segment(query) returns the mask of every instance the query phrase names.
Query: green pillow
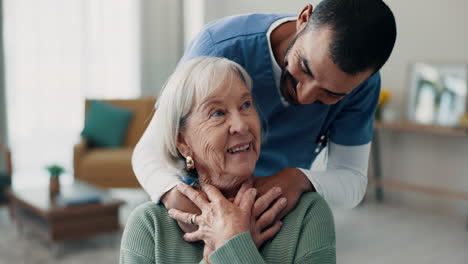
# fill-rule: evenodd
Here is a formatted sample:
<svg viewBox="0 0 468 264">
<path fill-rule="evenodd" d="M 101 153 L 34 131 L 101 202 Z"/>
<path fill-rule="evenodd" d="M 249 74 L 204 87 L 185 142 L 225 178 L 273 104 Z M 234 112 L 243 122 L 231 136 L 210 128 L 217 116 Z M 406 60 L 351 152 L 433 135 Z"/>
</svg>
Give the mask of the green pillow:
<svg viewBox="0 0 468 264">
<path fill-rule="evenodd" d="M 123 145 L 127 131 L 129 123 L 133 115 L 133 113 L 127 109 L 115 106 L 108 103 L 97 101 L 91 101 L 85 121 L 85 126 L 81 134 L 84 138 L 85 137 L 92 146 L 101 147 L 120 147 Z"/>
</svg>

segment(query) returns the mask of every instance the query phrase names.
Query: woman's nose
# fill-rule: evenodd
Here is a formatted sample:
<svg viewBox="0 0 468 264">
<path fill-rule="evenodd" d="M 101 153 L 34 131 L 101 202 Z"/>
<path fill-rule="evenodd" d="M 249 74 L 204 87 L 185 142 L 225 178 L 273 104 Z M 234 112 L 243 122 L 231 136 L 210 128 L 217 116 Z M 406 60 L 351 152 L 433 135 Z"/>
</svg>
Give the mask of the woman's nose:
<svg viewBox="0 0 468 264">
<path fill-rule="evenodd" d="M 247 118 L 243 116 L 239 113 L 236 114 L 232 115 L 231 116 L 231 122 L 230 129 L 230 133 L 233 134 L 237 133 L 242 134 L 246 133 L 248 130 L 248 123 L 246 119 Z"/>
</svg>

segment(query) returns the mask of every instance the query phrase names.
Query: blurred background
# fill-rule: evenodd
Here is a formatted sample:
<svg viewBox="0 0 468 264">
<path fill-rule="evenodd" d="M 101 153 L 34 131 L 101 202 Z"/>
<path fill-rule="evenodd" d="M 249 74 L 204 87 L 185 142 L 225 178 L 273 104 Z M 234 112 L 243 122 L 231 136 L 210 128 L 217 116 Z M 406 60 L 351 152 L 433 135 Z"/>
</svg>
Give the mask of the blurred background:
<svg viewBox="0 0 468 264">
<path fill-rule="evenodd" d="M 314 5 L 320 1 L 212 0 L 2 0 L 0 75 L 0 143 L 7 147 L 12 166 L 10 188 L 25 189 L 48 185 L 50 176 L 46 166 L 56 164 L 65 169 L 60 179 L 62 185 L 72 185 L 75 180 L 76 145 L 82 140 L 80 136 L 85 120 L 85 99 L 108 100 L 139 100 L 143 98 L 155 98 L 169 75 L 175 68 L 189 42 L 208 21 L 227 16 L 249 13 L 287 13 L 296 16 L 308 2 Z M 397 39 L 392 55 L 381 71 L 383 93 L 377 118 L 370 165 L 368 193 L 361 205 L 350 211 L 334 209 L 337 227 L 337 245 L 338 263 L 468 263 L 468 217 L 468 173 L 467 92 L 468 37 L 466 33 L 468 2 L 464 0 L 415 0 L 409 1 L 387 0 L 397 22 Z M 51 252 L 55 250 L 46 239 L 37 238 L 33 232 L 17 232 L 15 222 L 4 205 L 0 210 L 0 263 L 53 263 L 118 262 L 119 235 L 92 237 L 65 244 L 65 253 L 58 257 Z M 126 203 L 119 212 L 121 226 L 134 206 L 149 199 L 142 190 L 131 184 L 120 186 L 101 186 Z M 6 154 L 0 158 L 0 170 L 8 170 L 8 159 Z M 314 165 L 320 170 L 320 159 Z"/>
</svg>

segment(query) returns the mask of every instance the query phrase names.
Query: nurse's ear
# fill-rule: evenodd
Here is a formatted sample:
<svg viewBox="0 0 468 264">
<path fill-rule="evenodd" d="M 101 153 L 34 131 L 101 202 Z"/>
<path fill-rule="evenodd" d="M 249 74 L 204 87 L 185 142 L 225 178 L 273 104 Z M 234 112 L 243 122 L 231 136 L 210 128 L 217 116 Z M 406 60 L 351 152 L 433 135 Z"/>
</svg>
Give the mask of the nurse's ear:
<svg viewBox="0 0 468 264">
<path fill-rule="evenodd" d="M 308 23 L 313 10 L 313 6 L 311 4 L 307 4 L 309 5 L 306 5 L 298 16 L 296 24 L 296 29 L 297 33 L 298 33 L 305 28 L 305 27 Z"/>
</svg>

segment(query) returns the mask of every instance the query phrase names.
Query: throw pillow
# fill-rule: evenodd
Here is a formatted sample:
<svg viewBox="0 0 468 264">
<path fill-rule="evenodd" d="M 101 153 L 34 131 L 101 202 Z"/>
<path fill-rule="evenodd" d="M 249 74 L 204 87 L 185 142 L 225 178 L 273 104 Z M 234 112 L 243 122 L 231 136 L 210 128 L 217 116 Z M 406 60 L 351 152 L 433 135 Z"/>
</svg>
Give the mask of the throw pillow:
<svg viewBox="0 0 468 264">
<path fill-rule="evenodd" d="M 116 148 L 122 146 L 124 142 L 130 120 L 133 116 L 133 114 L 130 110 L 99 101 L 91 101 L 85 121 L 85 126 L 81 134 L 83 137 L 87 138 L 88 142 L 93 146 L 100 147 L 112 147 Z"/>
</svg>

